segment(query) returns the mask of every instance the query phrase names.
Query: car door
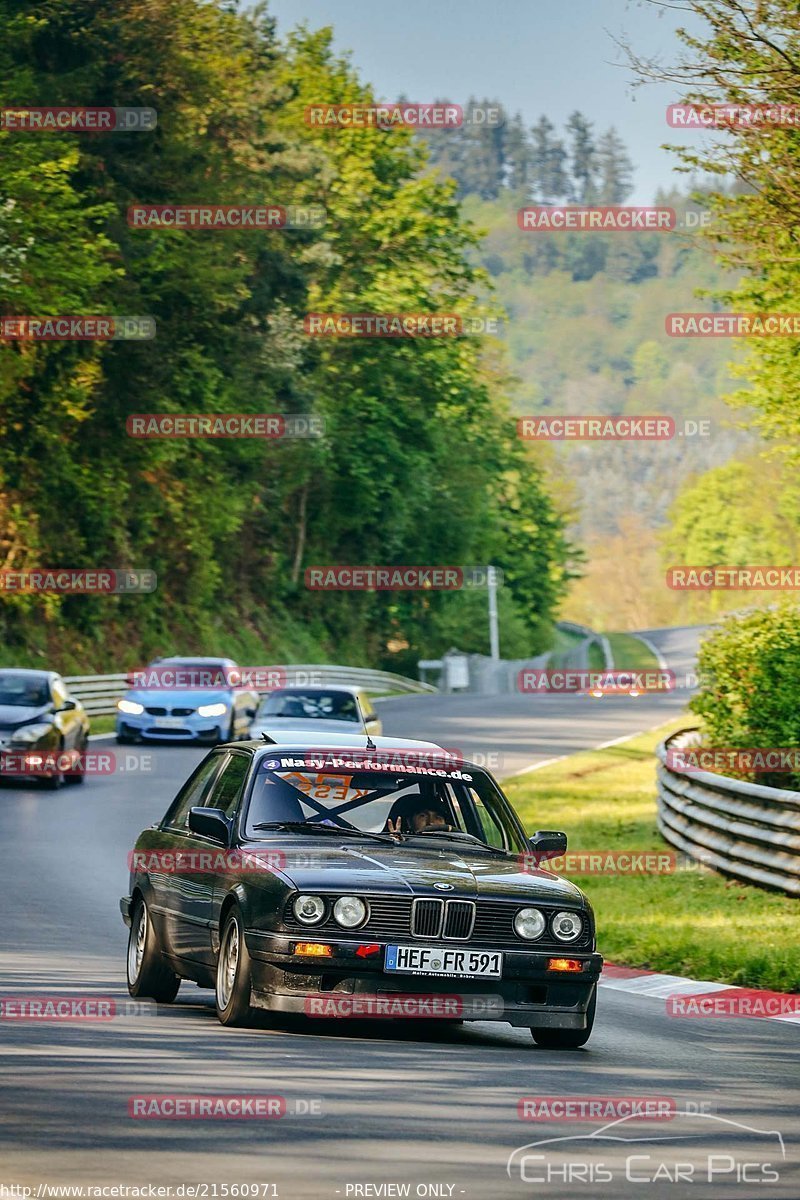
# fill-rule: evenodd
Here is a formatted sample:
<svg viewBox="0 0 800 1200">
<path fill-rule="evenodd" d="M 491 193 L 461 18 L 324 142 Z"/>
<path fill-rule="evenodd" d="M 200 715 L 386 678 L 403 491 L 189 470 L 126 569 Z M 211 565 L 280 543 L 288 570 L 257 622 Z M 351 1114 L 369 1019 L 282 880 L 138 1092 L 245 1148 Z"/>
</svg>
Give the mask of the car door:
<svg viewBox="0 0 800 1200">
<path fill-rule="evenodd" d="M 169 953 L 179 958 L 203 961 L 202 950 L 205 941 L 204 934 L 210 918 L 213 886 L 211 872 L 199 870 L 198 852 L 220 849 L 219 844 L 195 834 L 188 828 L 188 818 L 191 808 L 203 806 L 213 784 L 227 757 L 224 752 L 212 752 L 199 766 L 179 792 L 162 825 L 163 834 L 158 848 L 182 856 L 180 869 L 149 873 L 156 913 L 162 919 L 163 941 Z"/>
<path fill-rule="evenodd" d="M 253 758 L 252 752 L 236 749 L 231 749 L 226 752 L 226 760 L 220 772 L 216 777 L 202 807 L 218 809 L 224 813 L 233 830 Z M 213 892 L 209 931 L 209 941 L 215 953 L 217 947 L 213 940 L 213 934 L 218 930 L 221 905 L 230 888 L 231 875 L 214 872 L 212 883 Z"/>
<path fill-rule="evenodd" d="M 76 707 L 64 709 L 71 700 L 63 679 L 59 676 L 53 676 L 50 681 L 50 691 L 55 712 L 54 720 L 63 740 L 64 748 L 68 750 L 82 747 L 83 729 L 80 711 Z"/>
<path fill-rule="evenodd" d="M 185 848 L 189 852 L 192 869 L 190 874 L 186 876 L 181 907 L 182 921 L 181 938 L 182 956 L 211 967 L 215 960 L 210 931 L 215 927 L 213 905 L 215 890 L 219 879 L 227 879 L 227 873 L 224 869 L 227 848 L 214 839 L 186 829 Z M 219 809 L 228 817 L 232 817 L 236 810 L 247 773 L 251 756 L 247 752 L 227 751 L 217 752 L 220 763 L 203 798 L 201 807 Z"/>
</svg>

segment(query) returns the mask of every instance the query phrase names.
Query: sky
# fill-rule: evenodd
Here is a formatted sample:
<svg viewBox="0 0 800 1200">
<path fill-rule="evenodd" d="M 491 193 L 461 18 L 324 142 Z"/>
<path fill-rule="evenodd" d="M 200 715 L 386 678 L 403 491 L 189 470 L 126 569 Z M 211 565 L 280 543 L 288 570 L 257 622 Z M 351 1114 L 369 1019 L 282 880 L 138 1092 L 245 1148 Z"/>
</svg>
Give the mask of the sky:
<svg viewBox="0 0 800 1200">
<path fill-rule="evenodd" d="M 672 175 L 675 157 L 659 147 L 665 140 L 674 143 L 697 136 L 670 129 L 665 120 L 666 105 L 680 99 L 669 85 L 649 84 L 632 89 L 633 75 L 613 38 L 628 40 L 639 55 L 673 62 L 682 50 L 674 31 L 681 23 L 697 33 L 703 23 L 683 7 L 657 8 L 643 0 L 473 0 L 404 0 L 396 4 L 364 0 L 268 0 L 281 34 L 304 21 L 313 29 L 333 25 L 337 51 L 350 51 L 361 78 L 374 86 L 377 99 L 392 100 L 401 95 L 418 102 L 444 97 L 461 104 L 471 95 L 500 99 L 509 111 L 520 111 L 529 125 L 545 113 L 560 130 L 571 112 L 578 108 L 595 122 L 598 133 L 614 124 L 633 159 L 635 190 L 627 203 L 651 204 L 657 188 L 681 184 L 681 177 Z"/>
</svg>

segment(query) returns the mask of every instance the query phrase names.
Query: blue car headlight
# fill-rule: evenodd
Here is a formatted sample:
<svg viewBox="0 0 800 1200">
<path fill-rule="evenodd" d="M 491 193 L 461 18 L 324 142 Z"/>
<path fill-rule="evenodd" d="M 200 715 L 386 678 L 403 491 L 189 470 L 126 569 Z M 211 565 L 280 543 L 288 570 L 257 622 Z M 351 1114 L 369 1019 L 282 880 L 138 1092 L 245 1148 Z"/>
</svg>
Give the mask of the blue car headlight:
<svg viewBox="0 0 800 1200">
<path fill-rule="evenodd" d="M 205 718 L 221 716 L 227 712 L 228 706 L 222 702 L 215 703 L 199 706 L 197 710 L 199 716 Z"/>
</svg>

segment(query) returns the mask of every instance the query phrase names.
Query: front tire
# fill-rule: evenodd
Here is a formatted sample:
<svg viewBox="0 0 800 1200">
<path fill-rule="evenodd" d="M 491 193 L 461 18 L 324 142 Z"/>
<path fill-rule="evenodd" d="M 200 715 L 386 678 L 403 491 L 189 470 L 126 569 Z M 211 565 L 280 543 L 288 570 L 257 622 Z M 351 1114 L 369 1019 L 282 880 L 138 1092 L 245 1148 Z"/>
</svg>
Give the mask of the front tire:
<svg viewBox="0 0 800 1200">
<path fill-rule="evenodd" d="M 544 1048 L 565 1049 L 580 1048 L 587 1042 L 592 1032 L 596 1008 L 597 988 L 596 984 L 587 1009 L 586 1028 L 582 1030 L 550 1028 L 546 1027 L 531 1027 L 531 1034 L 536 1044 Z"/>
<path fill-rule="evenodd" d="M 218 1019 L 223 1025 L 244 1026 L 251 1022 L 253 1014 L 251 1003 L 251 961 L 245 942 L 243 925 L 240 910 L 234 907 L 227 915 L 221 936 L 216 978 L 216 1008 Z"/>
<path fill-rule="evenodd" d="M 163 962 L 156 934 L 151 921 L 149 911 L 144 900 L 140 898 L 136 901 L 131 921 L 127 959 L 127 981 L 130 995 L 136 998 L 149 997 L 160 1003 L 171 1003 L 175 999 L 182 980 Z"/>
<path fill-rule="evenodd" d="M 75 771 L 66 773 L 64 777 L 66 783 L 74 785 L 84 784 L 85 780 L 85 757 L 88 746 L 88 739 L 85 739 L 82 744 L 78 747 L 79 760 L 79 764 Z"/>
</svg>

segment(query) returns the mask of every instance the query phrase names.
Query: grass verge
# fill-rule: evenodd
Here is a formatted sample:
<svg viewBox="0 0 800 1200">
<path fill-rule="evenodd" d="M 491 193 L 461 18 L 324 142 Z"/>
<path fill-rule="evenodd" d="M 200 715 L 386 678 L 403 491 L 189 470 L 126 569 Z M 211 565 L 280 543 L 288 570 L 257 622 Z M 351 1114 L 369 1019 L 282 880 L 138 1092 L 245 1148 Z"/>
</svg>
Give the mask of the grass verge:
<svg viewBox="0 0 800 1200">
<path fill-rule="evenodd" d="M 99 734 L 114 733 L 116 717 L 113 715 L 104 715 L 102 716 L 91 716 L 90 721 L 91 725 L 90 734 Z"/>
<path fill-rule="evenodd" d="M 639 639 L 629 634 L 621 633 L 610 633 L 606 635 L 610 645 L 615 669 L 626 670 L 654 670 L 658 668 L 658 660 L 651 650 Z"/>
<path fill-rule="evenodd" d="M 571 876 L 588 896 L 596 911 L 599 951 L 612 962 L 713 981 L 785 991 L 800 991 L 800 940 L 797 936 L 798 900 L 735 882 L 709 871 L 695 868 L 657 875 Z M 688 724 L 685 718 L 607 749 L 580 753 L 531 774 L 505 780 L 504 787 L 530 832 L 545 828 L 567 830 L 570 850 L 666 851 L 670 849 L 656 831 L 655 747 L 666 733 Z"/>
</svg>

